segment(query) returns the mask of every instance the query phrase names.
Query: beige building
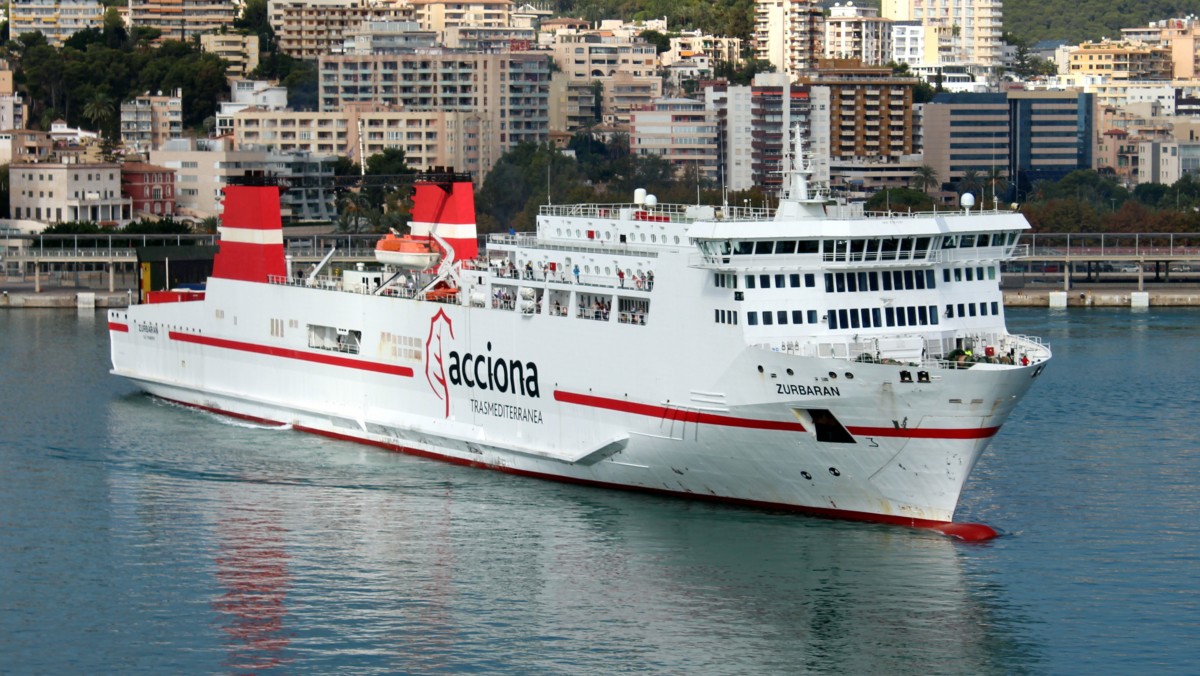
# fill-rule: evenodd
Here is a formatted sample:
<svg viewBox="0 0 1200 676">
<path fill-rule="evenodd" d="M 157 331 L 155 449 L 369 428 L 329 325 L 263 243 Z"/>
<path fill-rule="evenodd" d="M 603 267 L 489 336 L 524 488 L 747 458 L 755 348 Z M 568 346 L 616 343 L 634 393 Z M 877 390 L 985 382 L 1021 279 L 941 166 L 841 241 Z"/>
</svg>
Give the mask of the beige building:
<svg viewBox="0 0 1200 676">
<path fill-rule="evenodd" d="M 1170 80 L 1172 75 L 1171 49 L 1139 42 L 1105 40 L 1100 42 L 1084 42 L 1070 52 L 1069 78 L 1096 77 L 1114 81 L 1147 80 Z"/>
<path fill-rule="evenodd" d="M 11 211 L 14 218 L 50 223 L 88 221 L 104 226 L 124 226 L 132 220 L 132 200 L 122 196 L 120 164 L 114 163 L 80 164 L 15 162 L 9 166 Z"/>
<path fill-rule="evenodd" d="M 715 111 L 707 110 L 704 102 L 690 99 L 673 98 L 656 100 L 651 106 L 632 112 L 630 127 L 630 152 L 638 157 L 659 157 L 674 166 L 678 175 L 684 177 L 695 175 L 710 180 L 717 179 L 718 163 L 718 134 Z"/>
<path fill-rule="evenodd" d="M 754 50 L 756 59 L 770 62 L 780 72 L 794 76 L 811 72 L 816 66 L 816 61 L 823 55 L 824 17 L 822 6 L 818 0 L 755 0 L 755 15 Z"/>
<path fill-rule="evenodd" d="M 469 0 L 465 2 L 448 2 L 444 0 L 409 0 L 409 4 L 413 7 L 416 20 L 424 30 L 433 31 L 439 36 L 439 41 L 447 46 L 459 46 L 451 42 L 452 35 L 460 28 L 510 28 L 511 0 Z"/>
<path fill-rule="evenodd" d="M 916 78 L 893 78 L 890 68 L 865 66 L 856 60 L 821 60 L 818 77 L 800 79 L 800 84 L 819 85 L 829 89 L 830 159 L 897 159 L 915 153 L 913 95 Z"/>
<path fill-rule="evenodd" d="M 1003 64 L 1003 47 L 1001 39 L 1003 19 L 1002 0 L 882 0 L 880 16 L 895 21 L 916 21 L 936 31 L 924 34 L 925 43 L 936 41 L 938 59 L 936 63 L 927 62 L 921 65 L 930 66 L 966 65 L 984 70 Z M 928 43 L 925 48 L 929 49 L 934 46 Z"/>
<path fill-rule="evenodd" d="M 392 148 L 404 149 L 408 165 L 418 169 L 450 167 L 482 177 L 504 151 L 495 141 L 499 137 L 484 127 L 486 120 L 474 113 L 442 110 L 404 111 L 368 104 L 353 104 L 342 110 L 325 112 L 304 112 L 250 108 L 233 115 L 235 146 L 240 149 L 260 147 L 278 151 L 302 151 L 321 156 L 346 156 L 358 161 Z"/>
<path fill-rule="evenodd" d="M 13 0 L 9 7 L 9 22 L 10 36 L 13 40 L 25 33 L 40 32 L 45 35 L 50 45 L 58 47 L 69 37 L 78 31 L 90 28 L 101 28 L 103 24 L 104 8 L 99 0 Z"/>
<path fill-rule="evenodd" d="M 176 90 L 173 95 L 165 96 L 160 93 L 154 95 L 146 94 L 122 103 L 120 109 L 121 121 L 120 126 L 122 143 L 127 148 L 137 151 L 144 151 L 158 148 L 168 140 L 180 138 L 182 134 L 182 90 Z"/>
<path fill-rule="evenodd" d="M 54 151 L 54 143 L 49 133 L 35 130 L 19 129 L 7 129 L 0 132 L 0 164 L 7 164 L 11 162 L 39 162 L 47 160 Z"/>
<path fill-rule="evenodd" d="M 581 92 L 583 87 L 597 83 L 601 94 L 601 123 L 628 128 L 631 112 L 651 105 L 663 95 L 663 80 L 658 74 L 655 46 L 639 38 L 622 38 L 599 32 L 563 33 L 556 36 L 553 48 L 554 58 L 561 72 L 567 77 L 566 89 Z"/>
<path fill-rule="evenodd" d="M 857 59 L 868 65 L 884 65 L 891 58 L 891 20 L 880 18 L 877 8 L 855 5 L 853 1 L 844 3 L 835 3 L 825 21 L 824 34 L 824 58 Z"/>
<path fill-rule="evenodd" d="M 215 54 L 229 63 L 226 74 L 232 76 L 243 76 L 249 74 L 258 67 L 260 54 L 259 37 L 253 34 L 225 33 L 211 33 L 200 36 L 201 47 L 204 51 Z"/>
<path fill-rule="evenodd" d="M 413 7 L 406 4 L 392 4 L 370 3 L 365 0 L 272 0 L 269 4 L 269 19 L 277 38 L 280 51 L 296 58 L 312 60 L 328 54 L 341 52 L 348 33 L 359 30 L 365 22 L 399 22 L 413 19 Z"/>
<path fill-rule="evenodd" d="M 168 39 L 185 41 L 195 36 L 231 27 L 237 12 L 237 5 L 229 0 L 137 0 L 129 3 L 129 20 L 132 26 L 158 29 L 162 32 L 161 39 Z"/>
</svg>

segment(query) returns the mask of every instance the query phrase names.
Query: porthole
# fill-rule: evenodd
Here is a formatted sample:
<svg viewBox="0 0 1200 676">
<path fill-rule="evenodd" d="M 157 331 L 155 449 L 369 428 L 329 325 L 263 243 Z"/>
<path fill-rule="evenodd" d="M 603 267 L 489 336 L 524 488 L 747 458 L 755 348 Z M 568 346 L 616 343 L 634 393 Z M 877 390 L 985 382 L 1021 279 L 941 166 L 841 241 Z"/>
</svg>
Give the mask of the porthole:
<svg viewBox="0 0 1200 676">
<path fill-rule="evenodd" d="M 801 474 L 802 477 L 807 480 L 812 480 L 812 478 L 811 474 L 806 471 L 802 471 Z"/>
<path fill-rule="evenodd" d="M 854 378 L 854 374 L 850 372 L 846 372 L 845 375 L 846 379 L 851 380 Z"/>
<path fill-rule="evenodd" d="M 793 369 L 789 368 L 786 370 L 787 375 L 792 376 L 794 375 Z"/>
<path fill-rule="evenodd" d="M 644 242 L 646 241 L 646 237 L 645 233 L 641 233 L 640 236 L 641 241 Z"/>
<path fill-rule="evenodd" d="M 604 269 L 604 273 L 606 276 L 611 274 L 611 270 L 610 268 L 606 266 Z"/>
<path fill-rule="evenodd" d="M 840 471 L 835 467 L 830 467 L 828 471 L 832 476 L 836 477 L 840 476 Z"/>
<path fill-rule="evenodd" d="M 835 379 L 837 378 L 837 374 L 831 370 L 828 374 L 828 375 L 830 379 Z"/>
<path fill-rule="evenodd" d="M 650 239 L 650 240 L 652 243 L 656 243 L 657 241 L 657 237 L 655 234 L 651 234 Z"/>
<path fill-rule="evenodd" d="M 761 365 L 760 364 L 757 368 L 757 369 L 759 373 L 763 373 L 764 371 L 764 367 Z"/>
<path fill-rule="evenodd" d="M 679 244 L 680 243 L 680 239 L 679 236 L 674 236 L 674 242 L 675 244 Z"/>
<path fill-rule="evenodd" d="M 557 228 L 556 231 L 556 235 L 558 236 L 562 236 L 562 228 Z"/>
</svg>

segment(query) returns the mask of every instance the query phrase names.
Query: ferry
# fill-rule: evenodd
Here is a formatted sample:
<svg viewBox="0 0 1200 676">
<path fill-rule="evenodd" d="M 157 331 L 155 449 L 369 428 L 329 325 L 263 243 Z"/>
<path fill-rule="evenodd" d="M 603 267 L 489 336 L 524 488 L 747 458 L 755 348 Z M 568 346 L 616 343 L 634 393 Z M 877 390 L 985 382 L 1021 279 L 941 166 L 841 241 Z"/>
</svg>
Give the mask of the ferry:
<svg viewBox="0 0 1200 676">
<path fill-rule="evenodd" d="M 213 272 L 203 291 L 157 291 L 142 304 L 108 311 L 113 371 L 156 397 L 204 410 L 476 467 L 534 477 L 929 529 L 970 541 L 992 538 L 995 528 L 953 520 L 960 493 L 979 457 L 1052 357 L 1044 341 L 1006 331 L 1000 264 L 1016 255 L 1026 220 L 1014 210 L 976 209 L 967 195 L 959 209 L 929 213 L 865 213 L 860 205 L 837 205 L 810 184 L 811 166 L 798 150 L 787 161 L 786 188 L 776 207 L 661 204 L 640 189 L 629 204 L 543 205 L 533 232 L 477 236 L 471 179 L 463 175 L 427 176 L 416 183 L 410 235 L 384 237 L 376 264 L 333 270 L 332 251 L 312 271 L 295 271 L 283 245 L 278 186 L 249 178 L 225 189 L 225 211 Z"/>
</svg>

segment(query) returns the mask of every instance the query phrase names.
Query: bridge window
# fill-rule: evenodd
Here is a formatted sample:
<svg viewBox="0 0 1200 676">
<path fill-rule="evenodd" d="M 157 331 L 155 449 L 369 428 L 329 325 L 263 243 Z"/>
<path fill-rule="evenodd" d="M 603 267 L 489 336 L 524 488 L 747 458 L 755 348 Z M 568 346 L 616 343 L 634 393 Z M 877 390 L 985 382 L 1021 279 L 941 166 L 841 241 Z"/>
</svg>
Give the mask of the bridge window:
<svg viewBox="0 0 1200 676">
<path fill-rule="evenodd" d="M 775 242 L 774 253 L 778 255 L 781 254 L 791 254 L 795 253 L 796 247 L 796 241 L 792 240 L 787 241 L 779 241 Z"/>
</svg>

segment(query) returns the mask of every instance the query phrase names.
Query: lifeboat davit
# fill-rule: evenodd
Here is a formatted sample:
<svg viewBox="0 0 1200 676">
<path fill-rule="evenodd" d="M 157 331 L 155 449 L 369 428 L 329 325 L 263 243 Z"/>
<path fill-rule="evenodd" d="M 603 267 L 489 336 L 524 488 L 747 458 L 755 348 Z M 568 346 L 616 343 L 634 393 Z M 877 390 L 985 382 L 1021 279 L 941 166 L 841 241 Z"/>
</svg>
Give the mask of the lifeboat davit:
<svg viewBox="0 0 1200 676">
<path fill-rule="evenodd" d="M 376 259 L 381 263 L 402 269 L 415 271 L 426 270 L 431 268 L 439 262 L 441 255 L 429 240 L 417 240 L 408 235 L 400 235 L 394 230 L 378 241 L 375 249 Z"/>
</svg>

